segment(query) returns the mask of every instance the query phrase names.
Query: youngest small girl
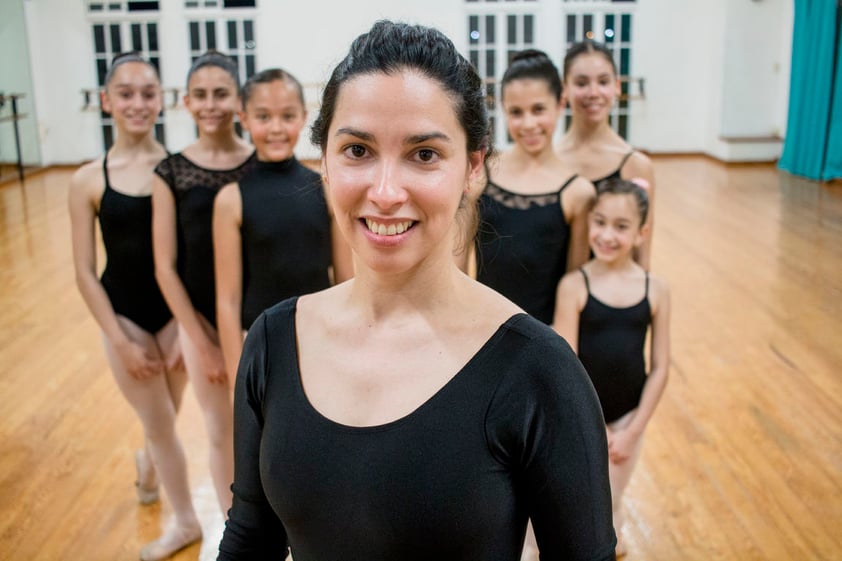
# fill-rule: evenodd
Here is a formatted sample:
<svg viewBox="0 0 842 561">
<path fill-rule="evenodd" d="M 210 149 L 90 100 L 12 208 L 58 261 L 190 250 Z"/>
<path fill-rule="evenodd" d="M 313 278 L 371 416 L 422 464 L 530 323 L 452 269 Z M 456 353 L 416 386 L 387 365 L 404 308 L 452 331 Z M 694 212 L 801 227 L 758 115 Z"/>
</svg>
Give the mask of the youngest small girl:
<svg viewBox="0 0 842 561">
<path fill-rule="evenodd" d="M 633 250 L 641 244 L 647 235 L 648 196 L 644 184 L 622 179 L 609 179 L 598 184 L 596 200 L 589 216 L 589 243 L 594 257 L 578 270 L 565 275 L 559 285 L 554 327 L 578 354 L 590 377 L 599 397 L 607 427 L 610 478 L 615 532 L 618 540 L 617 556 L 625 554 L 621 531 L 623 521 L 621 499 L 641 450 L 643 432 L 656 407 L 666 384 L 670 357 L 669 328 L 670 300 L 668 287 L 663 281 L 651 275 L 633 260 Z M 644 355 L 645 341 L 650 324 L 652 328 L 648 375 Z"/>
</svg>

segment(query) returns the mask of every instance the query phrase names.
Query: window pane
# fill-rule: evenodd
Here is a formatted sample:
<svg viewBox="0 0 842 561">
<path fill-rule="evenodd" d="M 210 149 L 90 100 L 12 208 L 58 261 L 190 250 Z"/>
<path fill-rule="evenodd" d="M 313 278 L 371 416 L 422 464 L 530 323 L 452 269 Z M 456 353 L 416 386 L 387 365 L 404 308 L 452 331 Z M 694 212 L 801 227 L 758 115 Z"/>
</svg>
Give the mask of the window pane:
<svg viewBox="0 0 842 561">
<path fill-rule="evenodd" d="M 486 76 L 491 77 L 496 77 L 495 51 L 491 50 L 486 50 Z"/>
<path fill-rule="evenodd" d="M 479 17 L 475 15 L 471 15 L 469 18 L 469 40 L 470 44 L 478 44 L 480 36 L 479 27 Z"/>
<path fill-rule="evenodd" d="M 254 43 L 254 30 L 253 21 L 249 20 L 245 20 L 243 23 L 244 33 L 244 39 L 246 48 L 254 48 L 253 41 Z M 252 45 L 250 46 L 250 42 Z"/>
<path fill-rule="evenodd" d="M 477 50 L 473 49 L 474 50 L 470 50 L 469 57 L 470 57 L 470 61 L 475 70 L 479 71 L 479 53 Z"/>
<path fill-rule="evenodd" d="M 231 51 L 237 48 L 237 22 L 233 20 L 229 20 L 227 23 L 228 35 L 228 47 Z"/>
<path fill-rule="evenodd" d="M 111 46 L 111 51 L 115 53 L 122 52 L 123 48 L 122 47 L 120 32 L 120 28 L 119 24 L 113 24 L 110 26 Z"/>
<path fill-rule="evenodd" d="M 510 45 L 515 45 L 517 42 L 517 16 L 513 15 L 507 15 L 507 43 Z"/>
<path fill-rule="evenodd" d="M 629 74 L 630 52 L 630 48 L 622 48 L 620 51 L 620 65 L 619 72 L 621 76 L 626 76 Z"/>
<path fill-rule="evenodd" d="M 103 25 L 94 25 L 93 28 L 95 48 L 95 53 L 106 53 L 105 40 L 105 34 Z"/>
<path fill-rule="evenodd" d="M 495 33 L 495 15 L 486 15 L 485 20 L 486 44 L 492 44 L 496 42 Z"/>
<path fill-rule="evenodd" d="M 108 67 L 108 62 L 104 59 L 97 59 L 96 63 L 97 65 L 97 73 L 98 83 L 100 86 L 104 85 L 106 75 Z"/>
<path fill-rule="evenodd" d="M 534 41 L 534 15 L 524 15 L 524 44 L 531 45 Z"/>
<path fill-rule="evenodd" d="M 191 50 L 196 51 L 201 49 L 200 43 L 199 30 L 199 22 L 190 22 L 189 25 L 190 38 L 190 42 Z"/>
<path fill-rule="evenodd" d="M 593 38 L 593 15 L 587 14 L 583 16 L 583 30 L 584 38 Z"/>
<path fill-rule="evenodd" d="M 157 11 L 159 8 L 159 1 L 128 1 L 128 11 Z"/>
<path fill-rule="evenodd" d="M 217 47 L 216 43 L 215 22 L 211 21 L 205 21 L 206 31 L 206 35 L 207 49 L 216 49 Z"/>
<path fill-rule="evenodd" d="M 143 50 L 142 41 L 142 32 L 140 24 L 135 23 L 131 25 L 132 49 L 139 52 Z"/>
<path fill-rule="evenodd" d="M 158 44 L 157 23 L 149 23 L 147 25 L 148 47 L 150 52 L 158 52 Z"/>
<path fill-rule="evenodd" d="M 245 58 L 246 66 L 245 71 L 246 69 L 246 78 L 251 77 L 255 72 L 255 55 L 246 55 Z"/>
<path fill-rule="evenodd" d="M 224 8 L 234 8 L 251 7 L 255 7 L 255 0 L 224 0 Z"/>
<path fill-rule="evenodd" d="M 576 42 L 576 16 L 571 14 L 567 16 L 567 42 L 572 43 Z"/>
<path fill-rule="evenodd" d="M 615 17 L 612 13 L 605 16 L 605 20 L 604 43 L 611 43 L 614 41 L 615 31 Z"/>
<path fill-rule="evenodd" d="M 621 16 L 622 32 L 621 41 L 626 42 L 631 41 L 631 14 L 624 14 Z"/>
</svg>

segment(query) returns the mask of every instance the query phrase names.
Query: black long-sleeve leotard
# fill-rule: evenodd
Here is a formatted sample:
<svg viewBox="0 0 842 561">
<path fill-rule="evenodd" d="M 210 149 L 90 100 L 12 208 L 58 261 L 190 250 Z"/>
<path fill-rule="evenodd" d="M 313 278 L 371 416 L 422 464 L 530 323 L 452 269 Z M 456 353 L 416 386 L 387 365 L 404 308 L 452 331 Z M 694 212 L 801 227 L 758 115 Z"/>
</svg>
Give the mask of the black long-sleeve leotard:
<svg viewBox="0 0 842 561">
<path fill-rule="evenodd" d="M 283 558 L 290 547 L 296 561 L 370 561 L 374 560 L 517 561 L 520 556 L 528 517 L 532 520 L 542 560 L 614 560 L 614 546 L 604 424 L 595 392 L 575 354 L 553 330 L 523 313 L 505 322 L 474 357 L 445 386 L 412 413 L 396 421 L 373 427 L 347 427 L 323 417 L 309 402 L 302 387 L 298 367 L 295 321 L 295 298 L 269 309 L 253 324 L 246 341 L 235 393 L 235 473 L 233 505 L 220 548 L 219 560 L 263 560 Z"/>
</svg>

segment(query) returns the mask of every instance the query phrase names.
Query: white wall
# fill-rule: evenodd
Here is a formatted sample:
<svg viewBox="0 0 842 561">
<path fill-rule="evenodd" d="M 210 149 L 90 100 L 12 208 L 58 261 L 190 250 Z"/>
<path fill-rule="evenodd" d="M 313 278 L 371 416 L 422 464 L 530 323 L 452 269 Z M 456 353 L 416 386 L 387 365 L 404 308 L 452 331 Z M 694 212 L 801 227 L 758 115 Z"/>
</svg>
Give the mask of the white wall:
<svg viewBox="0 0 842 561">
<path fill-rule="evenodd" d="M 24 94 L 17 102 L 18 114 L 26 114 L 18 123 L 21 158 L 26 165 L 36 165 L 40 163 L 39 142 L 37 131 L 37 117 L 35 113 L 35 102 L 30 72 L 30 60 L 27 46 L 25 18 L 23 0 L 2 0 L 2 17 L 0 17 L 0 80 L 0 92 L 7 94 Z M 17 156 L 15 145 L 14 126 L 12 121 L 2 121 L 0 125 L 0 162 L 17 162 Z M 0 114 L 3 118 L 12 116 L 11 101 L 8 99 Z"/>
<path fill-rule="evenodd" d="M 634 21 L 632 75 L 646 78 L 646 100 L 631 102 L 630 142 L 650 152 L 705 152 L 727 159 L 734 155 L 720 139 L 721 135 L 746 136 L 785 131 L 792 15 L 792 0 L 638 0 Z M 258 69 L 281 65 L 307 84 L 323 84 L 334 64 L 345 54 L 351 40 L 380 17 L 433 25 L 446 32 L 465 53 L 468 4 L 460 0 L 429 0 L 422 2 L 311 0 L 296 2 L 293 16 L 288 3 L 260 0 L 255 25 L 258 44 Z M 96 156 L 102 150 L 98 113 L 81 113 L 81 89 L 96 85 L 90 25 L 83 0 L 22 0 L 25 6 L 43 163 L 76 163 Z M 182 0 L 162 0 L 159 29 L 163 53 L 163 86 L 183 88 L 187 67 L 187 41 Z M 166 111 L 168 148 L 178 150 L 193 140 L 194 129 L 189 114 L 181 107 Z M 556 53 L 560 38 L 549 35 L 550 17 L 562 21 L 555 0 L 535 2 L 539 47 Z M 318 87 L 306 91 L 313 118 L 317 106 Z M 303 158 L 316 154 L 303 136 L 298 151 Z"/>
</svg>

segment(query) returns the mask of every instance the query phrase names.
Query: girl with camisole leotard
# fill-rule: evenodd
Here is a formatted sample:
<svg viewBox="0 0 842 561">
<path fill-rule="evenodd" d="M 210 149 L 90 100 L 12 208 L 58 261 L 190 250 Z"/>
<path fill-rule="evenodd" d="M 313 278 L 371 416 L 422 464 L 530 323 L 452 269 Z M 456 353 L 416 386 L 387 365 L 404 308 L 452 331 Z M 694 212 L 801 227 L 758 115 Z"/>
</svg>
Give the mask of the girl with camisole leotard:
<svg viewBox="0 0 842 561">
<path fill-rule="evenodd" d="M 643 433 L 663 392 L 668 377 L 670 298 L 666 283 L 648 272 L 633 260 L 633 249 L 641 244 L 648 233 L 646 218 L 649 203 L 646 190 L 633 182 L 614 178 L 597 185 L 597 199 L 589 218 L 589 238 L 594 257 L 579 270 L 568 273 L 561 282 L 554 326 L 577 352 L 591 379 L 601 403 L 608 438 L 614 524 L 618 539 L 617 555 L 624 554 L 622 497 L 640 453 Z M 644 356 L 647 333 L 651 326 L 651 344 L 648 374 Z"/>
<path fill-rule="evenodd" d="M 565 164 L 597 185 L 600 181 L 616 178 L 643 180 L 649 185 L 650 202 L 654 203 L 654 174 L 652 164 L 647 156 L 635 150 L 613 130 L 609 118 L 615 103 L 621 92 L 619 79 L 612 52 L 600 43 L 588 40 L 569 47 L 565 57 L 563 68 L 564 99 L 571 109 L 571 124 L 557 146 L 556 153 Z M 651 204 L 647 220 L 649 235 L 634 253 L 635 260 L 649 271 L 651 258 L 651 243 L 654 214 Z"/>
<path fill-rule="evenodd" d="M 142 422 L 146 444 L 135 456 L 137 472 L 136 491 L 141 505 L 158 502 L 158 481 L 163 485 L 173 512 L 173 519 L 159 538 L 143 547 L 139 558 L 148 561 L 161 559 L 201 538 L 201 529 L 192 504 L 185 455 L 176 433 L 175 422 L 186 380 L 177 339 L 177 326 L 155 280 L 152 244 L 152 212 L 151 195 L 154 166 L 167 152 L 154 139 L 153 128 L 162 105 L 160 83 L 155 68 L 135 53 L 116 57 L 107 75 L 101 99 L 103 110 L 111 114 L 117 134 L 114 144 L 102 158 L 81 167 L 73 176 L 69 197 L 74 261 L 79 289 L 102 331 L 105 349 L 116 383 Z M 97 280 L 95 225 L 98 218 L 107 261 L 101 278 Z"/>
<path fill-rule="evenodd" d="M 182 151 L 167 158 L 158 165 L 153 190 L 153 232 L 156 273 L 161 290 L 177 320 L 186 369 L 205 420 L 209 441 L 210 471 L 221 512 L 227 513 L 231 499 L 230 485 L 233 479 L 233 444 L 230 378 L 225 368 L 216 327 L 212 226 L 212 211 L 215 197 L 224 185 L 239 180 L 254 164 L 253 148 L 237 136 L 234 126 L 234 116 L 239 107 L 239 86 L 237 68 L 232 59 L 212 50 L 197 58 L 190 68 L 184 102 L 197 124 L 198 139 Z"/>
<path fill-rule="evenodd" d="M 543 51 L 527 50 L 515 56 L 503 77 L 501 98 L 509 133 L 515 144 L 487 169 L 487 183 L 479 198 L 479 226 L 476 244 L 476 263 L 477 279 L 503 294 L 536 318 L 548 324 L 552 323 L 558 283 L 565 272 L 583 264 L 588 258 L 585 217 L 594 195 L 593 185 L 560 161 L 553 152 L 552 140 L 561 109 L 561 85 L 556 68 Z"/>
</svg>

